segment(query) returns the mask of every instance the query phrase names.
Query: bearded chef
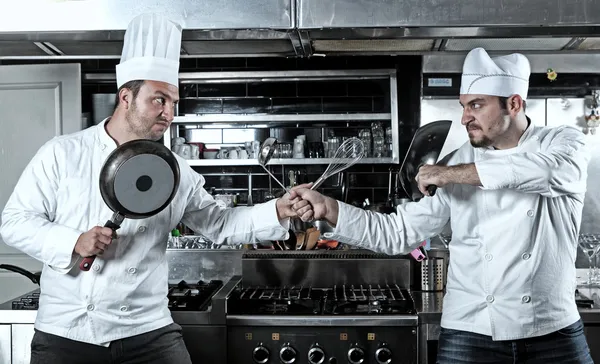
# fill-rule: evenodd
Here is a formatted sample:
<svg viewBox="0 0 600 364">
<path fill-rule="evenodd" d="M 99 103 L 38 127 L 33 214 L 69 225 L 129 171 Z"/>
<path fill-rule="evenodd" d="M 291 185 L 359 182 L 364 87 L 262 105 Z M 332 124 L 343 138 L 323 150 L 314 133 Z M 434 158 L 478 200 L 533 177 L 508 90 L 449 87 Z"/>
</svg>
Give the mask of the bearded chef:
<svg viewBox="0 0 600 364">
<path fill-rule="evenodd" d="M 586 186 L 586 173 L 590 156 L 582 132 L 570 127 L 536 127 L 525 113 L 530 69 L 528 59 L 520 53 L 491 58 L 483 48 L 471 50 L 464 62 L 460 94 L 460 102 L 464 109 L 461 121 L 468 131 L 469 140 L 450 157 L 447 166 L 423 166 L 416 177 L 421 191 L 427 195 L 427 186 L 436 185 L 440 187 L 434 196 L 398 206 L 396 214 L 388 215 L 366 212 L 302 187 L 292 190 L 292 197 L 300 196 L 303 200 L 295 204 L 294 208 L 303 220 L 325 219 L 336 227 L 331 239 L 390 254 L 408 254 L 425 239 L 439 234 L 449 220 L 453 235 L 449 247 L 450 259 L 439 341 L 438 363 L 592 363 L 575 300 L 576 278 L 575 262 L 579 229 Z"/>
<path fill-rule="evenodd" d="M 249 208 L 221 209 L 204 189 L 205 179 L 193 170 L 185 160 L 177 156 L 181 175 L 179 189 L 169 207 L 157 215 L 143 220 L 124 220 L 118 238 L 112 241 L 112 230 L 98 224 L 111 218 L 112 212 L 102 200 L 99 187 L 100 170 L 108 155 L 124 142 L 137 139 L 158 140 L 173 121 L 175 105 L 178 101 L 178 71 L 182 30 L 180 26 L 158 15 L 141 15 L 132 20 L 126 31 L 121 62 L 117 67 L 118 103 L 112 116 L 95 126 L 74 134 L 57 137 L 47 142 L 27 165 L 3 211 L 1 233 L 4 242 L 43 262 L 39 303 L 31 349 L 31 364 L 130 363 L 183 364 L 192 362 L 182 339 L 181 327 L 174 323 L 167 305 L 168 270 L 165 252 L 169 233 L 180 221 L 217 244 L 234 244 L 286 239 L 288 234 L 288 217 L 296 216 L 287 197 Z M 82 257 L 98 255 L 89 272 L 82 272 L 78 267 Z"/>
</svg>

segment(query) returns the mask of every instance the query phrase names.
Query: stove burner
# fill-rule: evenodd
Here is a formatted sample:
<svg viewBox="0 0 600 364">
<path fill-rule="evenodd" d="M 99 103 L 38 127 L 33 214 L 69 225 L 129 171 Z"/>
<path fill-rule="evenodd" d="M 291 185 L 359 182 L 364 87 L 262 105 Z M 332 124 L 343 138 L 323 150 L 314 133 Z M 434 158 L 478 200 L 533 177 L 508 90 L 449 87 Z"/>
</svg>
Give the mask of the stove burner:
<svg viewBox="0 0 600 364">
<path fill-rule="evenodd" d="M 12 301 L 12 310 L 37 310 L 39 307 L 39 292 L 34 292 L 36 293 L 29 294 L 23 297 L 18 300 Z"/>
<path fill-rule="evenodd" d="M 210 304 L 212 296 L 223 286 L 223 282 L 219 280 L 213 280 L 208 283 L 201 281 L 194 284 L 189 284 L 183 280 L 175 285 L 170 285 L 167 296 L 169 309 L 173 311 L 202 311 L 207 310 Z"/>
<path fill-rule="evenodd" d="M 233 314 L 261 314 L 284 315 L 371 315 L 394 314 L 414 314 L 415 312 L 413 300 L 408 291 L 395 285 L 337 286 L 330 288 L 320 289 L 309 287 L 237 287 L 228 301 L 228 311 Z"/>
<path fill-rule="evenodd" d="M 361 285 L 357 287 L 353 285 L 339 287 L 335 286 L 332 290 L 328 292 L 325 303 L 325 310 L 331 314 L 335 315 L 344 314 L 410 314 L 414 313 L 414 307 L 408 291 L 401 289 L 397 284 L 381 286 L 381 285 L 374 286 L 370 285 L 366 286 Z"/>
<path fill-rule="evenodd" d="M 223 286 L 223 282 L 218 280 L 213 280 L 208 283 L 201 281 L 189 284 L 183 280 L 177 284 L 170 285 L 167 296 L 168 300 L 168 306 L 170 310 L 179 311 L 185 310 L 190 311 L 203 311 L 208 309 L 213 295 Z M 12 310 L 37 310 L 39 307 L 39 292 L 34 292 L 12 302 Z"/>
<path fill-rule="evenodd" d="M 318 314 L 320 310 L 319 302 L 322 296 L 321 292 L 312 288 L 296 287 L 253 287 L 236 291 L 230 301 L 231 303 L 230 308 L 234 313 L 238 310 L 247 311 L 260 314 L 282 314 L 299 315 Z"/>
</svg>

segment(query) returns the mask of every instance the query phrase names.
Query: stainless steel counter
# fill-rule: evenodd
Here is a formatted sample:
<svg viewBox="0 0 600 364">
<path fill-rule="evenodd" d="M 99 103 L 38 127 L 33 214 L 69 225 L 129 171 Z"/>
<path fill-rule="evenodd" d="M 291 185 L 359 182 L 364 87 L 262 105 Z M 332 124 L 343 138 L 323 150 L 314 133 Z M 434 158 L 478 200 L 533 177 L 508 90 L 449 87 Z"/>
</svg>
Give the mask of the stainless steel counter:
<svg viewBox="0 0 600 364">
<path fill-rule="evenodd" d="M 413 291 L 412 293 L 419 318 L 419 324 L 439 324 L 441 320 L 441 316 L 443 307 L 443 292 L 425 292 Z M 592 323 L 596 324 L 600 323 L 600 288 L 589 288 L 579 287 L 578 289 L 587 297 L 592 297 L 586 292 L 591 291 L 597 294 L 594 304 L 595 308 L 580 308 L 578 309 L 584 323 Z"/>
<path fill-rule="evenodd" d="M 443 300 L 444 292 L 427 292 L 413 291 L 412 295 L 415 302 L 415 307 L 418 313 L 419 319 L 419 324 L 440 324 L 443 305 Z"/>
</svg>

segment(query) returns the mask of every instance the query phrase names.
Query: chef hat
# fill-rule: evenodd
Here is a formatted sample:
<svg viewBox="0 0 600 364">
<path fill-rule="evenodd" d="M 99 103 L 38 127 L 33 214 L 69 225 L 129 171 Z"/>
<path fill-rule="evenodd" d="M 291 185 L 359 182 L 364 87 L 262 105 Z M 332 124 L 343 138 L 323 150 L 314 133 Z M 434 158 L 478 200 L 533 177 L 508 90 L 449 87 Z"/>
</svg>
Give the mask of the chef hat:
<svg viewBox="0 0 600 364">
<path fill-rule="evenodd" d="M 178 76 L 182 29 L 180 25 L 159 15 L 153 14 L 143 14 L 134 18 L 129 24 L 125 34 L 121 62 L 116 67 L 117 84 L 119 88 L 127 82 L 134 80 L 149 80 L 165 82 L 178 87 Z"/>
<path fill-rule="evenodd" d="M 527 97 L 529 85 L 530 67 L 528 59 L 523 55 L 518 53 L 492 58 L 488 54 L 483 48 L 475 48 L 468 53 L 464 62 L 461 84 L 460 94 L 476 94 L 489 95 L 503 97 L 508 97 L 514 94 L 519 94 L 524 101 Z"/>
</svg>

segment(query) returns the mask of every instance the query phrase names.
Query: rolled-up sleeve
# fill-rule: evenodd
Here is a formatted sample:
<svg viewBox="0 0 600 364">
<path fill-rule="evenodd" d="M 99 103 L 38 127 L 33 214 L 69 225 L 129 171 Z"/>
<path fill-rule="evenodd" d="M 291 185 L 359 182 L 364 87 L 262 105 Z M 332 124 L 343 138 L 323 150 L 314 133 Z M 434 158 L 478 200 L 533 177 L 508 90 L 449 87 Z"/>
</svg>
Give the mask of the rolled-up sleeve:
<svg viewBox="0 0 600 364">
<path fill-rule="evenodd" d="M 19 250 L 59 271 L 66 272 L 74 265 L 78 257 L 73 251 L 76 243 L 82 232 L 53 222 L 57 204 L 57 192 L 59 183 L 58 162 L 60 154 L 51 140 L 40 149 L 25 168 L 5 206 L 2 215 L 2 223 L 0 231 L 3 240 L 6 244 Z"/>
<path fill-rule="evenodd" d="M 544 141 L 542 150 L 535 152 L 516 153 L 497 158 L 486 159 L 475 162 L 476 167 L 483 189 L 495 190 L 507 188 L 529 193 L 536 193 L 548 197 L 554 197 L 571 194 L 586 193 L 587 168 L 591 155 L 582 132 L 572 127 L 562 126 L 553 130 L 548 142 Z"/>
</svg>

